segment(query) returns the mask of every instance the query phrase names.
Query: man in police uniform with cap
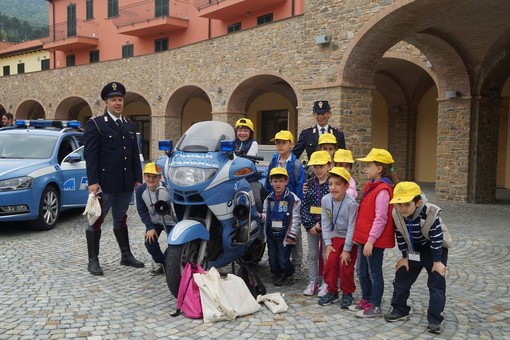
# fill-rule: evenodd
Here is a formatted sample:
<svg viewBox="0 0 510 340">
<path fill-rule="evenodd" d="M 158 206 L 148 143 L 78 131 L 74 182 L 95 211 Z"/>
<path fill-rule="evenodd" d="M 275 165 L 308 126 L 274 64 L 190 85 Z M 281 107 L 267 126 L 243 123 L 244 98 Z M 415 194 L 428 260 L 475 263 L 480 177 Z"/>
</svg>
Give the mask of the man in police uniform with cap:
<svg viewBox="0 0 510 340">
<path fill-rule="evenodd" d="M 305 129 L 301 132 L 297 141 L 292 151 L 297 158 L 299 158 L 305 149 L 306 151 L 308 159 L 310 159 L 312 153 L 317 151 L 319 136 L 324 133 L 331 133 L 336 137 L 337 143 L 337 148 L 345 149 L 346 148 L 344 136 L 343 132 L 336 128 L 331 127 L 328 122 L 331 115 L 331 109 L 328 101 L 314 101 L 313 114 L 317 124 L 309 128 Z"/>
<path fill-rule="evenodd" d="M 143 268 L 144 264 L 136 259 L 130 251 L 128 231 L 126 222 L 127 216 L 126 212 L 133 195 L 134 188 L 142 184 L 142 170 L 139 155 L 135 124 L 123 117 L 125 88 L 121 83 L 111 82 L 105 86 L 101 92 L 101 97 L 105 102 L 106 107 L 105 112 L 102 116 L 94 117 L 87 121 L 84 134 L 84 152 L 89 189 L 89 193 L 99 195 L 103 213 L 93 225 L 88 225 L 86 232 L 89 262 L 88 271 L 93 275 L 104 275 L 98 259 L 101 232 L 101 226 L 105 217 L 111 209 L 113 220 L 113 230 L 121 251 L 121 265 Z"/>
</svg>

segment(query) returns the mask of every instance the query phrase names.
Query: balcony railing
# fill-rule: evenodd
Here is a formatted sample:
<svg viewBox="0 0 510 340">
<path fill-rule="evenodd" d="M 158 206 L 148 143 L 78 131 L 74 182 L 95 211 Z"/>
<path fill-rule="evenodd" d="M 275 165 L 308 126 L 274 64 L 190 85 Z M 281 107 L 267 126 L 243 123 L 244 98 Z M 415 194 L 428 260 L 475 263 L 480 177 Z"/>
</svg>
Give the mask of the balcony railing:
<svg viewBox="0 0 510 340">
<path fill-rule="evenodd" d="M 39 39 L 44 43 L 54 42 L 63 40 L 71 38 L 83 37 L 92 38 L 98 38 L 98 23 L 90 21 L 80 20 L 78 19 L 74 22 L 63 22 L 55 24 L 55 26 L 49 26 L 49 36 Z"/>
<path fill-rule="evenodd" d="M 219 4 L 220 3 L 226 0 L 194 0 L 194 5 L 199 11 L 210 6 Z"/>
<path fill-rule="evenodd" d="M 149 22 L 157 18 L 170 17 L 182 19 L 188 19 L 188 12 L 189 0 L 172 0 L 170 5 L 169 0 L 165 1 L 146 0 L 119 8 L 119 15 L 111 21 L 117 28 L 144 22 Z"/>
</svg>

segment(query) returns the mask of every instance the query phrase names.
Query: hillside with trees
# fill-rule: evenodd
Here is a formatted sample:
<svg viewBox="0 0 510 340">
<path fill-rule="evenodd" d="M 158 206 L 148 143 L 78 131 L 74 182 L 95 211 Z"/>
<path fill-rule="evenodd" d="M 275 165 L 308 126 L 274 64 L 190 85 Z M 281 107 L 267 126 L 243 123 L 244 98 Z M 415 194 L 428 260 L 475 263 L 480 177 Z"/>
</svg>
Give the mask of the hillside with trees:
<svg viewBox="0 0 510 340">
<path fill-rule="evenodd" d="M 48 2 L 43 0 L 0 0 L 0 41 L 7 41 L 18 42 L 35 39 L 48 35 Z"/>
</svg>

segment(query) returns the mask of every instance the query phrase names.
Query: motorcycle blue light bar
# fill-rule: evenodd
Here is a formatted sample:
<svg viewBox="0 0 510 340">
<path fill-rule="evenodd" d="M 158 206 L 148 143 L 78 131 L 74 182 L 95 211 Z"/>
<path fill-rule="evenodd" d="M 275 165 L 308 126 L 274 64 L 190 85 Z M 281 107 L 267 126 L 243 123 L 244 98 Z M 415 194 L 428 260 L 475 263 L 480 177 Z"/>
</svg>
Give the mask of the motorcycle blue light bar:
<svg viewBox="0 0 510 340">
<path fill-rule="evenodd" d="M 235 150 L 234 141 L 221 141 L 221 151 L 231 151 L 231 152 Z"/>
<path fill-rule="evenodd" d="M 173 148 L 173 141 L 171 140 L 161 140 L 158 142 L 158 146 L 159 150 L 166 151 L 171 151 Z"/>
</svg>

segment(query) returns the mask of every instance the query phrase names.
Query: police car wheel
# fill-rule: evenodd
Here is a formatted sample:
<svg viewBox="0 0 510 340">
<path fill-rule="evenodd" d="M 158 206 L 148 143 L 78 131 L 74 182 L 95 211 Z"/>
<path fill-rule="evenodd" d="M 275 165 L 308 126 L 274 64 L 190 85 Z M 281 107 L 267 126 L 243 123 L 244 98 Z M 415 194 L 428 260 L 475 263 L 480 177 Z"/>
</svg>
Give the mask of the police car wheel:
<svg viewBox="0 0 510 340">
<path fill-rule="evenodd" d="M 39 205 L 39 212 L 38 217 L 32 224 L 32 229 L 37 230 L 49 230 L 54 228 L 58 218 L 60 205 L 58 193 L 53 186 L 46 187 L 41 196 L 41 199 Z"/>
</svg>

